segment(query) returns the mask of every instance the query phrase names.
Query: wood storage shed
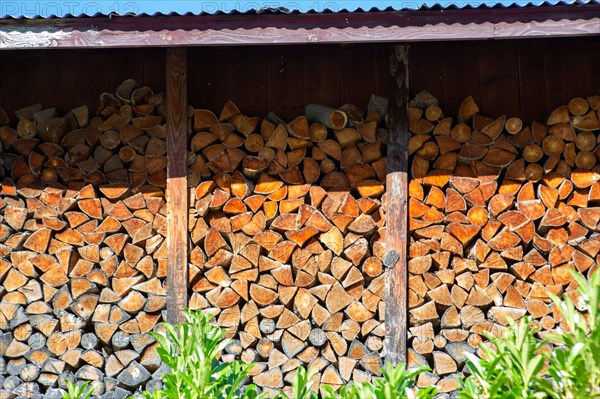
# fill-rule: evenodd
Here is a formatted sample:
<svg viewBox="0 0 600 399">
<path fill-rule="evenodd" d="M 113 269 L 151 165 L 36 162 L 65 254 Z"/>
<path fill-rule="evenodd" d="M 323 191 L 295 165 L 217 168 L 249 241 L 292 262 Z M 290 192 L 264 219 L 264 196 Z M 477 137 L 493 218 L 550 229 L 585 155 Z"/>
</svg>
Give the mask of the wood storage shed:
<svg viewBox="0 0 600 399">
<path fill-rule="evenodd" d="M 573 3 L 431 7 L 396 9 L 393 4 L 376 4 L 380 9 L 305 9 L 303 1 L 289 9 L 156 9 L 153 1 L 118 10 L 61 8 L 60 3 L 43 3 L 34 11 L 21 10 L 18 3 L 2 3 L 0 29 L 0 394 L 57 398 L 65 377 L 91 381 L 99 398 L 124 398 L 139 388 L 157 387 L 163 370 L 148 333 L 161 321 L 180 322 L 185 307 L 211 312 L 233 340 L 222 357 L 256 362 L 251 380 L 266 390 L 287 389 L 297 365 L 319 368 L 315 387 L 367 380 L 378 375 L 384 359 L 429 365 L 433 372 L 422 375 L 419 386 L 438 384 L 443 396 L 455 389 L 467 354 L 476 352 L 484 331 L 501 333 L 508 320 L 530 314 L 545 332 L 561 326 L 560 315 L 551 307 L 547 292 L 564 293 L 577 300 L 568 268 L 589 276 L 600 260 L 600 137 L 600 5 L 596 0 Z"/>
</svg>

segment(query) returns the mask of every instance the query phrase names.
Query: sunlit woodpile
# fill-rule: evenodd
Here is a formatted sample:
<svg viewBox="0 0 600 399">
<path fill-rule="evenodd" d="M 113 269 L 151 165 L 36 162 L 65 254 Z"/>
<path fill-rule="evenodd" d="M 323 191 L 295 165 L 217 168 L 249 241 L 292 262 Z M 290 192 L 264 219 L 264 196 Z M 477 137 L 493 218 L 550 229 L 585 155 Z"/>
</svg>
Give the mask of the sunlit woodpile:
<svg viewBox="0 0 600 399">
<path fill-rule="evenodd" d="M 553 111 L 545 123 L 534 122 L 529 126 L 516 116 L 485 117 L 471 97 L 462 102 L 457 118 L 444 115 L 435 98 L 423 91 L 411 102 L 409 110 L 409 154 L 410 158 L 409 213 L 409 307 L 410 323 L 408 361 L 410 365 L 428 365 L 434 372 L 420 375 L 419 386 L 437 384 L 443 393 L 456 389 L 466 360 L 465 353 L 476 353 L 486 331 L 498 335 L 509 323 L 509 319 L 518 320 L 527 314 L 532 316 L 543 334 L 563 327 L 560 315 L 552 304 L 548 293 L 568 295 L 577 305 L 580 296 L 568 270 L 576 270 L 588 277 L 600 261 L 600 149 L 599 124 L 600 96 L 574 99 Z"/>
<path fill-rule="evenodd" d="M 379 375 L 383 357 L 384 279 L 382 263 L 385 253 L 385 223 L 386 129 L 387 99 L 373 96 L 365 111 L 353 105 L 345 105 L 339 110 L 316 104 L 307 105 L 305 114 L 286 122 L 271 113 L 263 119 L 243 114 L 229 101 L 218 115 L 203 109 L 195 109 L 189 121 L 194 133 L 190 140 L 188 158 L 191 193 L 189 232 L 192 248 L 190 256 L 190 306 L 215 314 L 218 324 L 226 328 L 234 341 L 226 349 L 225 358 L 257 362 L 251 373 L 253 382 L 266 390 L 289 390 L 296 368 L 301 365 L 318 369 L 313 390 L 324 384 L 337 388 L 350 380 L 365 381 Z"/>
<path fill-rule="evenodd" d="M 166 303 L 166 208 L 164 196 L 166 181 L 166 130 L 162 95 L 127 79 L 114 93 L 103 93 L 92 118 L 86 106 L 79 107 L 60 117 L 55 109 L 36 104 L 16 112 L 17 125 L 0 127 L 0 172 L 2 179 L 0 190 L 0 367 L 4 390 L 22 397 L 40 394 L 46 398 L 62 397 L 56 388 L 64 385 L 64 378 L 91 381 L 97 395 L 112 390 L 118 398 L 127 397 L 136 389 L 157 383 L 162 372 L 154 341 L 148 334 L 160 320 Z M 9 123 L 6 113 L 1 111 L 3 124 Z"/>
</svg>

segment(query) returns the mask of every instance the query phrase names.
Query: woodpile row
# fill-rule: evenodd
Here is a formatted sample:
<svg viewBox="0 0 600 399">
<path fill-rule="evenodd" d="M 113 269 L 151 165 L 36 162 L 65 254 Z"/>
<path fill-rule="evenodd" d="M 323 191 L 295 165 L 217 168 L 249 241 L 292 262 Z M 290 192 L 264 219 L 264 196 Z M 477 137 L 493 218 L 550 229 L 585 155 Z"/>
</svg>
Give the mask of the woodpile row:
<svg viewBox="0 0 600 399">
<path fill-rule="evenodd" d="M 154 342 L 147 333 L 159 322 L 166 303 L 166 207 L 164 197 L 166 178 L 166 131 L 162 95 L 127 79 L 114 94 L 102 93 L 96 113 L 93 117 L 84 105 L 59 118 L 55 108 L 42 108 L 40 103 L 15 112 L 18 124 L 9 128 L 5 111 L 1 113 L 0 148 L 0 284 L 0 397 L 60 398 L 59 387 L 65 387 L 64 379 L 91 381 L 97 395 L 108 398 L 124 398 L 140 387 L 157 385 L 161 369 Z"/>
<path fill-rule="evenodd" d="M 387 132 L 384 127 L 388 99 L 373 95 L 365 112 L 352 104 L 335 109 L 313 104 L 307 105 L 305 114 L 286 122 L 272 113 L 261 119 L 243 114 L 229 101 L 218 115 L 208 110 L 196 109 L 190 119 L 193 134 L 189 143 L 189 182 L 192 187 L 190 207 L 189 234 L 191 245 L 189 274 L 190 284 L 190 307 L 212 313 L 233 340 L 222 355 L 225 360 L 237 358 L 257 364 L 251 371 L 251 381 L 267 391 L 289 390 L 296 368 L 301 365 L 318 369 L 313 390 L 325 384 L 338 388 L 349 380 L 364 381 L 381 374 L 384 328 L 384 277 L 382 265 L 385 249 L 385 189 Z"/>
<path fill-rule="evenodd" d="M 409 307 L 410 325 L 408 359 L 410 365 L 429 365 L 434 372 L 421 375 L 418 386 L 439 385 L 442 393 L 457 389 L 456 376 L 464 373 L 465 353 L 477 353 L 485 331 L 500 335 L 510 321 L 530 315 L 541 330 L 540 335 L 565 328 L 561 316 L 547 294 L 567 295 L 577 304 L 580 299 L 570 269 L 588 277 L 600 261 L 600 139 L 599 135 L 600 97 L 576 98 L 552 112 L 545 123 L 534 122 L 528 127 L 517 117 L 500 116 L 494 119 L 483 116 L 471 97 L 461 104 L 457 120 L 444 116 L 434 97 L 422 91 L 409 105 L 409 162 L 410 174 L 409 197 Z"/>
</svg>

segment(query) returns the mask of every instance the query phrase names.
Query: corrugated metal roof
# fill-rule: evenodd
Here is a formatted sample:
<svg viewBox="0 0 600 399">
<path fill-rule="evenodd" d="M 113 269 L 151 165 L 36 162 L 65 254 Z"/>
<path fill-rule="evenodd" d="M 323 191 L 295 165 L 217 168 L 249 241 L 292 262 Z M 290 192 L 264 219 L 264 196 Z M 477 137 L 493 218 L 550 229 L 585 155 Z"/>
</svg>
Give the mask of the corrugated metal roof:
<svg viewBox="0 0 600 399">
<path fill-rule="evenodd" d="M 439 2 L 439 0 L 427 1 L 355 0 L 343 0 L 339 1 L 329 0 L 266 0 L 254 1 L 216 0 L 212 1 L 182 0 L 163 1 L 157 0 L 97 0 L 93 1 L 53 0 L 26 1 L 10 0 L 0 0 L 0 19 L 81 18 L 93 17 L 95 18 L 125 16 L 155 17 L 195 15 L 286 13 L 333 13 L 350 12 L 354 13 L 371 12 L 431 10 L 473 9 L 543 7 L 573 5 L 600 4 L 600 0 L 577 0 L 531 1 L 527 0 L 505 1 L 461 1 Z"/>
</svg>

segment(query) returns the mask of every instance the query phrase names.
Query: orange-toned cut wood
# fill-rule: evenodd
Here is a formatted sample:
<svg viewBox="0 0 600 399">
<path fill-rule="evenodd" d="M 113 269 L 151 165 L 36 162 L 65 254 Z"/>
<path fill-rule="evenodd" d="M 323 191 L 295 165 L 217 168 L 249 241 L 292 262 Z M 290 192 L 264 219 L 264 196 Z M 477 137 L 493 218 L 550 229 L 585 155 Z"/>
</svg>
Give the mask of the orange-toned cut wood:
<svg viewBox="0 0 600 399">
<path fill-rule="evenodd" d="M 450 213 L 456 211 L 466 211 L 467 209 L 466 202 L 463 196 L 457 191 L 449 187 L 446 191 L 446 203 L 445 212 Z M 409 206 L 409 213 L 410 211 L 410 204 Z"/>
<path fill-rule="evenodd" d="M 572 172 L 571 176 L 571 180 L 575 186 L 575 187 L 580 188 L 587 188 L 591 186 L 600 181 L 600 173 L 593 170 L 577 169 Z"/>
<path fill-rule="evenodd" d="M 437 123 L 434 129 L 433 134 L 436 135 L 441 135 L 448 136 L 450 133 L 452 122 L 452 118 L 448 117 L 444 118 L 438 122 Z"/>
<path fill-rule="evenodd" d="M 479 108 L 475 102 L 472 96 L 469 96 L 462 102 L 459 108 L 458 119 L 462 122 L 467 122 L 473 118 L 475 114 L 479 113 Z"/>
<path fill-rule="evenodd" d="M 492 238 L 493 239 L 488 240 L 488 246 L 496 251 L 504 251 L 512 248 L 519 244 L 521 241 L 520 237 L 516 234 L 507 229 L 506 228 Z"/>
<path fill-rule="evenodd" d="M 440 169 L 435 169 L 437 170 L 432 170 L 427 173 L 424 177 L 423 182 L 424 185 L 440 187 L 440 188 L 445 187 L 450 179 L 451 175 L 449 171 Z"/>
<path fill-rule="evenodd" d="M 320 232 L 316 228 L 309 226 L 296 230 L 286 231 L 286 237 L 301 247 L 309 240 Z"/>
<path fill-rule="evenodd" d="M 507 116 L 503 115 L 490 123 L 484 127 L 480 131 L 489 137 L 493 140 L 496 140 L 501 133 L 504 127 L 506 121 L 506 117 Z"/>
<path fill-rule="evenodd" d="M 482 227 L 486 225 L 489 219 L 488 211 L 483 207 L 475 207 L 468 209 L 470 210 L 466 213 L 470 223 L 476 226 Z"/>
<path fill-rule="evenodd" d="M 446 197 L 443 191 L 437 187 L 433 186 L 430 190 L 425 200 L 425 204 L 434 206 L 438 209 L 444 209 L 446 206 Z"/>
<path fill-rule="evenodd" d="M 480 231 L 480 227 L 475 225 L 466 225 L 455 223 L 451 223 L 446 227 L 446 231 L 459 240 L 462 244 L 464 246 L 468 245 L 475 237 Z"/>
</svg>

